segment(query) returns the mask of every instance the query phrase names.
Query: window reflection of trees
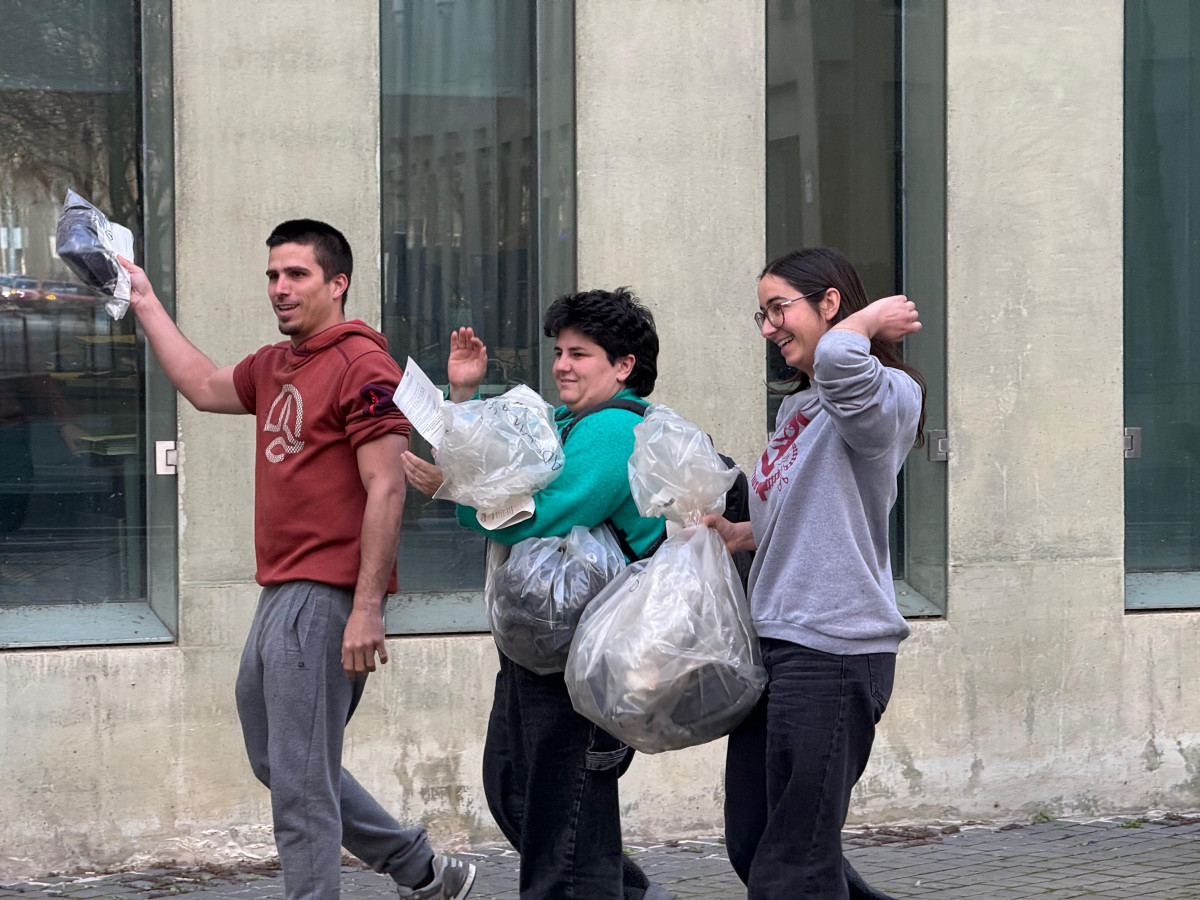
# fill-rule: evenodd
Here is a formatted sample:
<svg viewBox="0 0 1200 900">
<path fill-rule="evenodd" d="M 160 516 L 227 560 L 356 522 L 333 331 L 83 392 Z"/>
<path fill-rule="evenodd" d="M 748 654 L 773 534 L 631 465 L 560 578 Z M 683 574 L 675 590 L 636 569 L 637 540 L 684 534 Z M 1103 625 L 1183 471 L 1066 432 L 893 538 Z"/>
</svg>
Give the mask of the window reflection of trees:
<svg viewBox="0 0 1200 900">
<path fill-rule="evenodd" d="M 111 322 L 96 296 L 81 286 L 53 251 L 55 226 L 66 189 L 71 187 L 138 234 L 140 229 L 139 94 L 137 83 L 138 4 L 130 0 L 10 0 L 5 5 L 5 53 L 0 59 L 0 322 L 0 546 L 0 603 L 17 604 L 120 600 L 144 596 L 144 517 L 140 502 L 141 365 L 132 321 Z"/>
<path fill-rule="evenodd" d="M 535 0 L 492 0 L 488 2 L 383 3 L 382 82 L 383 328 L 399 361 L 411 355 L 435 382 L 444 383 L 450 331 L 470 324 L 488 345 L 489 361 L 483 391 L 491 396 L 518 382 L 538 387 L 540 320 L 537 295 L 537 211 L 532 207 L 536 181 Z M 476 591 L 481 583 L 482 541 L 458 529 L 451 506 L 410 494 L 400 552 L 403 591 Z"/>
</svg>

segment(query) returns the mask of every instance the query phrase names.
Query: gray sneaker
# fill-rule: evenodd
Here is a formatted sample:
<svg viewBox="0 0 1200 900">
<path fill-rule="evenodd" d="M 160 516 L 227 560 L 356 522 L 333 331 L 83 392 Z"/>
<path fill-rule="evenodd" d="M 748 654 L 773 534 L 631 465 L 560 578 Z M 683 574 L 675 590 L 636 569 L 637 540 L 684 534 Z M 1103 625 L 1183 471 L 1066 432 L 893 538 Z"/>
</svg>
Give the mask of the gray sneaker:
<svg viewBox="0 0 1200 900">
<path fill-rule="evenodd" d="M 476 866 L 445 855 L 436 855 L 432 862 L 434 877 L 428 885 L 420 888 L 409 888 L 397 884 L 399 897 L 403 900 L 462 900 L 470 893 L 476 874 Z"/>
</svg>

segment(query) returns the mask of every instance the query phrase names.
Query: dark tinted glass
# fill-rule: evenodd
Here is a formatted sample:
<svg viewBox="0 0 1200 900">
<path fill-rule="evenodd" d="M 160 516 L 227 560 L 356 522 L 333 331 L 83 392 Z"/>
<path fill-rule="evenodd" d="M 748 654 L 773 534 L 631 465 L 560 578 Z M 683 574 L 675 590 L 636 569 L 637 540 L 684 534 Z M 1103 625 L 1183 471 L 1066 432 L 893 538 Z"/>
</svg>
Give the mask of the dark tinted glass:
<svg viewBox="0 0 1200 900">
<path fill-rule="evenodd" d="M 130 0 L 11 0 L 3 5 L 4 52 L 0 54 L 0 311 L 0 603 L 13 606 L 132 600 L 146 595 L 144 371 L 132 316 L 113 323 L 96 297 L 79 284 L 54 251 L 55 224 L 68 187 L 132 230 L 140 247 L 141 181 L 139 158 L 138 5 Z"/>
</svg>

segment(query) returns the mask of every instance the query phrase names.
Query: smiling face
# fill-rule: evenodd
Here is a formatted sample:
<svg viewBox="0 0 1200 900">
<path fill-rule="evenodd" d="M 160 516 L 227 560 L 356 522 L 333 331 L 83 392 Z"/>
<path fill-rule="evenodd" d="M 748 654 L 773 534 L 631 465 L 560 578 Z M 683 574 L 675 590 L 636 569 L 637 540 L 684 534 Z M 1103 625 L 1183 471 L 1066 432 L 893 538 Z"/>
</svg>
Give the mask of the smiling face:
<svg viewBox="0 0 1200 900">
<path fill-rule="evenodd" d="M 830 321 L 836 313 L 840 302 L 839 292 L 833 288 L 827 288 L 816 307 L 786 281 L 773 275 L 765 275 L 759 280 L 757 293 L 759 309 L 765 313 L 771 306 L 787 303 L 781 309 L 783 320 L 779 327 L 764 320 L 761 330 L 763 337 L 778 346 L 785 361 L 788 365 L 812 377 L 816 344 L 830 327 Z"/>
<path fill-rule="evenodd" d="M 323 270 L 316 261 L 313 246 L 294 243 L 285 243 L 270 249 L 267 273 L 268 281 L 268 294 L 275 312 L 280 333 L 291 337 L 293 346 L 298 346 L 313 335 L 335 324 L 345 321 L 342 296 L 348 285 L 346 276 L 339 274 L 326 281 Z"/>
<path fill-rule="evenodd" d="M 620 391 L 633 368 L 635 357 L 630 354 L 610 362 L 603 347 L 576 329 L 567 327 L 561 330 L 556 338 L 553 373 L 562 403 L 573 413 L 610 399 Z"/>
</svg>

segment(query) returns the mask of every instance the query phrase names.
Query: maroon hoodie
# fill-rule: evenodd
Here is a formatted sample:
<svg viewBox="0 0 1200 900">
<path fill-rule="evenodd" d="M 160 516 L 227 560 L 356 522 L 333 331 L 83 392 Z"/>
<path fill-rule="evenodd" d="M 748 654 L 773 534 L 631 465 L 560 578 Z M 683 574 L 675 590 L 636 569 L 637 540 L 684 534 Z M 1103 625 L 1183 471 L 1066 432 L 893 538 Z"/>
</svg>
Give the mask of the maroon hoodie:
<svg viewBox="0 0 1200 900">
<path fill-rule="evenodd" d="M 402 371 L 388 353 L 385 337 L 356 319 L 330 327 L 294 348 L 289 340 L 262 348 L 235 366 L 234 383 L 242 404 L 256 415 L 255 538 L 258 583 L 263 586 L 307 579 L 353 590 L 358 578 L 361 528 L 366 496 L 357 467 L 356 448 L 387 433 L 410 434 L 411 424 L 391 401 Z M 387 591 L 398 589 L 394 566 Z"/>
</svg>

